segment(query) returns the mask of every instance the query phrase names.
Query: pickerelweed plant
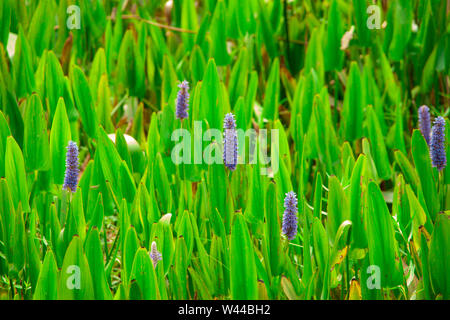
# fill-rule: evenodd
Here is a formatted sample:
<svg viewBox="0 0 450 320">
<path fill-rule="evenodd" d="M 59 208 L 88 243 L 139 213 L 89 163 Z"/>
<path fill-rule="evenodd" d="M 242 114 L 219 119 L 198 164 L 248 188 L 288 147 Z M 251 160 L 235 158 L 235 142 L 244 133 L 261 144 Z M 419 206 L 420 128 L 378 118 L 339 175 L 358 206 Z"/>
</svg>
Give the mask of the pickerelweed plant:
<svg viewBox="0 0 450 320">
<path fill-rule="evenodd" d="M 0 8 L 0 299 L 28 300 L 81 299 L 160 299 L 317 300 L 384 299 L 389 300 L 450 299 L 449 275 L 450 229 L 450 170 L 447 165 L 450 65 L 448 50 L 449 2 L 445 0 L 421 1 L 284 1 L 266 0 L 228 1 L 149 1 L 22 1 L 2 0 Z"/>
</svg>

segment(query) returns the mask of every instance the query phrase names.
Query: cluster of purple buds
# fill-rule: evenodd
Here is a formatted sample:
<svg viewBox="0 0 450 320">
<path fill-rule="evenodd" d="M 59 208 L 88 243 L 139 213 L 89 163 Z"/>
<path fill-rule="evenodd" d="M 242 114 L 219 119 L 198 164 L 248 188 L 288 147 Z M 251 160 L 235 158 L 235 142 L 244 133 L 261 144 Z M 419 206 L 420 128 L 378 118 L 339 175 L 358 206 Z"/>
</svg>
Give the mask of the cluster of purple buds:
<svg viewBox="0 0 450 320">
<path fill-rule="evenodd" d="M 282 230 L 283 234 L 285 234 L 289 240 L 294 239 L 297 234 L 297 214 L 298 210 L 297 207 L 298 201 L 296 195 L 292 190 L 286 194 L 284 201 L 284 205 L 285 209 L 283 217 Z"/>
<path fill-rule="evenodd" d="M 189 83 L 185 80 L 178 85 L 180 89 L 177 94 L 176 105 L 176 118 L 182 120 L 189 117 L 188 116 L 189 96 L 188 89 L 189 91 Z"/>
<path fill-rule="evenodd" d="M 232 171 L 236 169 L 237 161 L 237 139 L 236 124 L 233 113 L 229 113 L 225 115 L 223 127 L 224 129 L 224 141 L 223 160 L 225 165 L 228 169 Z"/>
<path fill-rule="evenodd" d="M 430 155 L 432 162 L 432 166 L 437 168 L 440 171 L 445 168 L 447 162 L 446 158 L 445 141 L 445 121 L 443 117 L 439 116 L 435 120 L 432 130 L 430 146 Z"/>
<path fill-rule="evenodd" d="M 419 122 L 419 126 L 420 130 L 426 141 L 429 146 L 430 144 L 431 128 L 430 117 L 429 108 L 425 105 L 424 105 L 419 108 L 418 114 Z"/>
<path fill-rule="evenodd" d="M 153 263 L 155 269 L 158 262 L 158 261 L 162 260 L 162 256 L 160 252 L 157 249 L 157 245 L 155 241 L 153 241 L 151 245 L 150 257 Z"/>
<path fill-rule="evenodd" d="M 79 154 L 77 145 L 74 141 L 69 141 L 67 148 L 66 159 L 66 165 L 65 176 L 64 180 L 63 189 L 68 190 L 72 192 L 76 192 L 78 181 L 79 171 L 79 167 L 78 154 Z"/>
</svg>

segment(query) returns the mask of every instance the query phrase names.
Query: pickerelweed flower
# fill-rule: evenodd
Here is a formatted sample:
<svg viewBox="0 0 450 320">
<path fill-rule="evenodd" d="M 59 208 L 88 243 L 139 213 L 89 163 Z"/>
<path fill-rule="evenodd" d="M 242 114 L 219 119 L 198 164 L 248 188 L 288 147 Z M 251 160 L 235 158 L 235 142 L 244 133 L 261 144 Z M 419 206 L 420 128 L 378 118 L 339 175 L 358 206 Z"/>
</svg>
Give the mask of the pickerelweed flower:
<svg viewBox="0 0 450 320">
<path fill-rule="evenodd" d="M 223 160 L 226 167 L 232 171 L 236 169 L 237 161 L 237 139 L 236 124 L 233 113 L 229 113 L 225 115 L 223 127 L 224 129 L 224 141 Z"/>
<path fill-rule="evenodd" d="M 181 120 L 187 118 L 188 118 L 188 112 L 187 112 L 189 104 L 189 92 L 188 94 L 189 87 L 189 83 L 185 80 L 178 85 L 180 89 L 177 94 L 176 105 L 176 118 Z"/>
<path fill-rule="evenodd" d="M 432 166 L 435 167 L 440 171 L 445 167 L 447 162 L 446 158 L 445 143 L 445 121 L 443 117 L 440 116 L 435 119 L 433 128 L 432 129 L 431 139 L 430 146 L 430 155 L 432 162 Z"/>
<path fill-rule="evenodd" d="M 162 260 L 162 256 L 160 252 L 157 249 L 157 245 L 155 241 L 153 241 L 151 245 L 150 257 L 153 263 L 153 265 L 156 269 L 156 266 L 159 260 Z"/>
<path fill-rule="evenodd" d="M 297 233 L 297 211 L 298 211 L 297 207 L 298 201 L 296 195 L 293 191 L 289 191 L 291 192 L 286 193 L 286 196 L 284 200 L 284 205 L 285 209 L 283 217 L 282 231 L 287 237 L 290 240 L 294 239 Z"/>
<path fill-rule="evenodd" d="M 431 126 L 429 108 L 425 105 L 424 105 L 420 107 L 418 111 L 419 125 L 420 130 L 426 141 L 429 146 L 430 144 Z"/>
<path fill-rule="evenodd" d="M 68 190 L 72 192 L 76 192 L 78 182 L 79 168 L 78 154 L 79 154 L 77 145 L 74 141 L 69 141 L 67 148 L 66 159 L 66 165 L 65 176 L 64 180 L 63 189 Z"/>
</svg>

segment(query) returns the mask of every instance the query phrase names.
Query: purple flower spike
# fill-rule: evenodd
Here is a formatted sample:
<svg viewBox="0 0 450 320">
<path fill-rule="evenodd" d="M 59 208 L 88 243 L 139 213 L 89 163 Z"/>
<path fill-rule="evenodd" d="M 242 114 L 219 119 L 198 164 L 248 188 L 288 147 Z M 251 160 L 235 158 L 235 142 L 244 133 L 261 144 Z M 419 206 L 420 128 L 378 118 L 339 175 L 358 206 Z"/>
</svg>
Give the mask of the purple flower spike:
<svg viewBox="0 0 450 320">
<path fill-rule="evenodd" d="M 425 105 L 424 105 L 419 108 L 418 114 L 419 122 L 419 126 L 420 130 L 426 141 L 429 146 L 430 144 L 431 126 L 429 108 Z"/>
<path fill-rule="evenodd" d="M 445 121 L 443 117 L 440 116 L 436 118 L 432 131 L 430 147 L 430 155 L 432 162 L 432 166 L 437 168 L 440 171 L 445 168 L 447 162 L 446 158 L 445 143 Z"/>
<path fill-rule="evenodd" d="M 232 171 L 236 169 L 237 161 L 237 139 L 236 124 L 233 113 L 229 113 L 225 115 L 224 123 L 223 128 L 224 126 L 224 141 L 223 160 L 225 165 L 228 169 Z"/>
<path fill-rule="evenodd" d="M 151 248 L 150 257 L 153 263 L 154 268 L 156 268 L 158 261 L 162 260 L 162 256 L 160 252 L 157 249 L 157 245 L 155 241 L 153 241 L 151 245 Z"/>
<path fill-rule="evenodd" d="M 76 192 L 78 181 L 79 170 L 78 153 L 78 148 L 76 143 L 70 140 L 67 147 L 66 160 L 66 164 L 65 177 L 63 187 L 63 189 L 68 190 L 72 192 Z"/>
<path fill-rule="evenodd" d="M 188 94 L 189 87 L 189 83 L 185 80 L 178 85 L 180 89 L 178 92 L 176 102 L 176 118 L 181 120 L 187 118 L 188 118 L 188 112 L 187 112 L 189 104 L 189 92 Z"/>
<path fill-rule="evenodd" d="M 297 211 L 298 213 L 297 205 L 298 203 L 296 195 L 293 191 L 289 191 L 291 192 L 286 193 L 286 196 L 284 200 L 284 205 L 285 209 L 283 217 L 283 221 L 282 228 L 283 234 L 285 234 L 289 240 L 293 240 L 297 233 Z"/>
</svg>

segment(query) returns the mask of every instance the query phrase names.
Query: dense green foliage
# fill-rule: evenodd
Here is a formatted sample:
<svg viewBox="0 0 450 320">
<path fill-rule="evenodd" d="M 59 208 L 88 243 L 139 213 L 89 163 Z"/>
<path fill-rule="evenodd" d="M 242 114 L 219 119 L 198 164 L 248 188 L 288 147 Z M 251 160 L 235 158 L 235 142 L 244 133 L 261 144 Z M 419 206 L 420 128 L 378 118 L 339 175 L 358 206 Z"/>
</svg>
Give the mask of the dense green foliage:
<svg viewBox="0 0 450 320">
<path fill-rule="evenodd" d="M 181 0 L 161 1 L 121 0 L 1 0 L 0 9 L 0 299 L 450 299 L 450 194 L 450 167 L 439 172 L 431 163 L 429 148 L 418 127 L 418 107 L 429 105 L 432 120 L 439 116 L 446 118 L 446 134 L 449 138 L 450 32 L 448 0 L 412 0 L 380 1 L 368 10 L 373 1 L 314 0 Z M 269 165 L 260 156 L 254 164 L 246 161 L 231 172 L 222 164 L 174 164 L 171 155 L 176 143 L 170 138 L 176 129 L 184 128 L 193 135 L 192 148 L 207 149 L 211 141 L 196 141 L 195 121 L 201 121 L 200 129 L 216 128 L 222 131 L 224 115 L 233 112 L 238 129 L 278 129 L 278 140 L 257 147 L 260 152 L 273 156 Z M 79 148 L 80 177 L 76 193 L 63 189 L 67 142 L 75 141 Z M 298 232 L 292 241 L 282 233 L 284 196 L 291 190 L 298 196 Z M 175 117 L 178 83 L 189 81 L 189 118 L 181 121 Z M 154 241 L 162 257 L 155 266 L 150 251 Z M 249 142 L 239 140 L 239 153 L 250 149 Z"/>
</svg>

